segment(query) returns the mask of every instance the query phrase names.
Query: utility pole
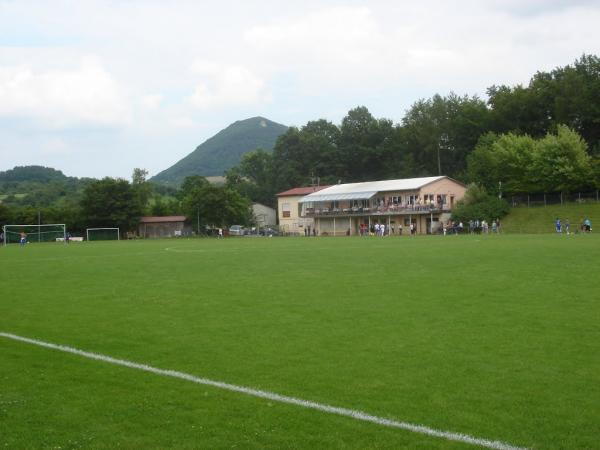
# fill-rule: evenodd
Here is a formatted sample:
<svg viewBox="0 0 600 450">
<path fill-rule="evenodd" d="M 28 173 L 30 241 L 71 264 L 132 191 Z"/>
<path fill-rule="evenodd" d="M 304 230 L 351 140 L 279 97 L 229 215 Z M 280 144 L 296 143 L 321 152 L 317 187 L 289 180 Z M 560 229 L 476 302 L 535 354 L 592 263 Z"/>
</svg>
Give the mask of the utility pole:
<svg viewBox="0 0 600 450">
<path fill-rule="evenodd" d="M 439 137 L 437 149 L 437 159 L 438 171 L 438 175 L 442 176 L 441 165 L 441 152 L 442 148 L 446 149 L 447 148 L 448 136 L 446 133 L 441 133 Z"/>
</svg>

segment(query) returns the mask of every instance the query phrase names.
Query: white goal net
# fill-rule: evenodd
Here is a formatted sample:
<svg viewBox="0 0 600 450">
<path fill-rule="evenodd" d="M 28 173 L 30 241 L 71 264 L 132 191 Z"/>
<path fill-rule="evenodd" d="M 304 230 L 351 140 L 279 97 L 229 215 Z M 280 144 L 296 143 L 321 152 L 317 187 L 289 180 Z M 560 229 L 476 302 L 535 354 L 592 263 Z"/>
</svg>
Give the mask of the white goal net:
<svg viewBox="0 0 600 450">
<path fill-rule="evenodd" d="M 119 228 L 86 228 L 86 237 L 87 241 L 113 240 L 120 240 L 120 232 Z"/>
<path fill-rule="evenodd" d="M 5 225 L 2 230 L 3 234 L 3 241 L 4 245 L 15 243 L 50 242 L 64 241 L 66 236 L 66 229 L 65 224 L 49 224 L 39 225 L 24 224 L 20 225 Z"/>
</svg>

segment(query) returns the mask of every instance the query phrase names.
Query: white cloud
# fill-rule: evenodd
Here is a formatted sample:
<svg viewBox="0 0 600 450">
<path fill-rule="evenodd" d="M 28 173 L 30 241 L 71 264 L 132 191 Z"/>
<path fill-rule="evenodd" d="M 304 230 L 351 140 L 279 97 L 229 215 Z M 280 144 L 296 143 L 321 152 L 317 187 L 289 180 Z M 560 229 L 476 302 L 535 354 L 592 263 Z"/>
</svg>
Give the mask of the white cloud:
<svg viewBox="0 0 600 450">
<path fill-rule="evenodd" d="M 14 117 L 42 123 L 44 127 L 55 128 L 63 128 L 80 125 L 120 126 L 130 121 L 130 111 L 121 89 L 111 75 L 93 58 L 84 58 L 77 68 L 69 70 L 52 70 L 42 71 L 32 69 L 30 65 L 8 66 L 0 66 L 0 116 Z"/>
<path fill-rule="evenodd" d="M 376 58 L 385 58 L 389 47 L 381 30 L 370 9 L 363 7 L 335 7 L 313 11 L 301 16 L 267 25 L 253 27 L 245 33 L 244 38 L 266 65 L 278 70 L 282 68 L 287 71 L 306 70 L 303 76 L 327 79 L 353 78 L 369 69 L 368 65 Z M 349 67 L 360 68 L 359 72 L 345 72 Z"/>
<path fill-rule="evenodd" d="M 265 82 L 260 77 L 244 66 L 222 64 L 212 61 L 196 61 L 192 66 L 192 71 L 200 80 L 196 85 L 193 93 L 189 98 L 190 103 L 197 108 L 203 109 L 218 108 L 230 106 L 254 104 L 260 104 L 269 100 L 269 96 L 266 91 Z"/>
<path fill-rule="evenodd" d="M 42 143 L 40 149 L 41 149 L 40 153 L 45 156 L 65 156 L 72 155 L 72 150 L 68 144 L 63 138 L 59 137 L 55 137 L 46 140 Z"/>
<path fill-rule="evenodd" d="M 169 120 L 169 124 L 171 127 L 178 128 L 192 128 L 196 126 L 196 122 L 192 119 L 189 117 L 182 116 L 180 117 L 174 117 Z"/>
<path fill-rule="evenodd" d="M 162 103 L 164 99 L 164 96 L 160 94 L 149 94 L 147 95 L 143 95 L 140 102 L 143 108 L 150 111 L 155 111 L 159 110 Z"/>
</svg>

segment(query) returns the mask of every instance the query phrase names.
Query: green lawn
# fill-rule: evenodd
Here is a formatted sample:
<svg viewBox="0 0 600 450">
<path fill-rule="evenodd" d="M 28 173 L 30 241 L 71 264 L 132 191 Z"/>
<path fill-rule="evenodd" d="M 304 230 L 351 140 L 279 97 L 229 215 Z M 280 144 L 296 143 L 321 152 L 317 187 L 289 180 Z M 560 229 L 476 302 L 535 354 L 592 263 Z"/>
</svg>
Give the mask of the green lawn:
<svg viewBox="0 0 600 450">
<path fill-rule="evenodd" d="M 380 416 L 525 447 L 562 449 L 597 448 L 600 436 L 600 237 L 593 235 L 511 235 L 380 238 L 246 238 L 48 244 L 0 247 L 0 331 L 226 382 L 361 411 Z M 372 448 L 475 448 L 469 445 L 390 428 L 104 363 L 0 337 L 0 448 Z"/>
</svg>

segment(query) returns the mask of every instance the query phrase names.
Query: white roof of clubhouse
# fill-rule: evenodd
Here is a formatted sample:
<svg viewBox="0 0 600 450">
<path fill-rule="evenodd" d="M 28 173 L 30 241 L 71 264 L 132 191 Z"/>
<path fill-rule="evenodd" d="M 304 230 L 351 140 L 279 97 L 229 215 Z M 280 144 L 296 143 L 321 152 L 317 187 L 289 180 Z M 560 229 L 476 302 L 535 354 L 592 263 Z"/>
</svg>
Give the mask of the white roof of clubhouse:
<svg viewBox="0 0 600 450">
<path fill-rule="evenodd" d="M 426 185 L 447 177 L 445 176 L 437 176 L 435 177 L 427 177 L 364 182 L 358 183 L 338 184 L 311 194 L 307 195 L 300 199 L 299 203 L 346 200 L 350 200 L 369 199 L 379 192 L 416 190 Z"/>
</svg>

